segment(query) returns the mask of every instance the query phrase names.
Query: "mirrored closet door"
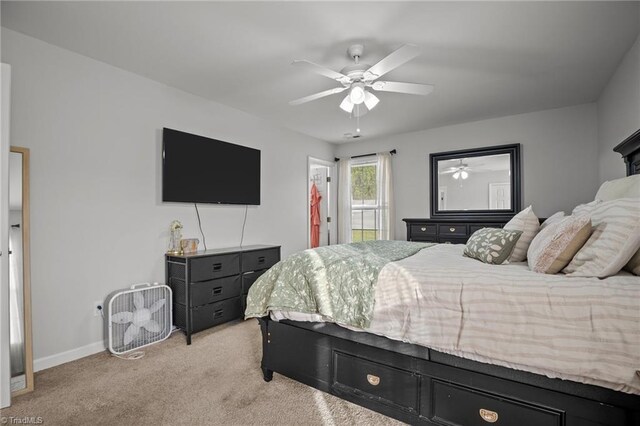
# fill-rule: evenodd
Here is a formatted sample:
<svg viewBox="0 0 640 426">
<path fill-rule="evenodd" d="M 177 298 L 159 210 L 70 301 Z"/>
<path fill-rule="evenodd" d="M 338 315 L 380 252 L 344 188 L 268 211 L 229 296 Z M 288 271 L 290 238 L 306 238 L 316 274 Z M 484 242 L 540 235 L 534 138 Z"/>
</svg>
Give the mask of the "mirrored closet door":
<svg viewBox="0 0 640 426">
<path fill-rule="evenodd" d="M 9 303 L 11 386 L 12 395 L 16 395 L 33 390 L 33 369 L 31 323 L 30 279 L 29 236 L 29 149 L 11 146 L 10 150 L 9 179 L 9 286 L 10 294 Z"/>
</svg>

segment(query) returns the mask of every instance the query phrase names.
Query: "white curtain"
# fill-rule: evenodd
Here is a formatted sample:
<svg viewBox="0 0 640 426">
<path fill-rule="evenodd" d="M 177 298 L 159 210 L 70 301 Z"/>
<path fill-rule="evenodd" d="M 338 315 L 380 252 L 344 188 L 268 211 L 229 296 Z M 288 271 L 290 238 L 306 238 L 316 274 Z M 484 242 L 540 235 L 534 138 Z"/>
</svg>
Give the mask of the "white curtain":
<svg viewBox="0 0 640 426">
<path fill-rule="evenodd" d="M 338 174 L 338 243 L 342 244 L 351 243 L 352 241 L 352 224 L 351 201 L 351 158 L 341 158 L 338 164 L 339 169 Z"/>
<path fill-rule="evenodd" d="M 393 190 L 391 154 L 387 152 L 377 154 L 377 175 L 378 201 L 379 210 L 377 227 L 379 231 L 378 239 L 383 240 L 392 240 L 395 238 L 394 225 L 395 227 L 394 213 Z"/>
</svg>

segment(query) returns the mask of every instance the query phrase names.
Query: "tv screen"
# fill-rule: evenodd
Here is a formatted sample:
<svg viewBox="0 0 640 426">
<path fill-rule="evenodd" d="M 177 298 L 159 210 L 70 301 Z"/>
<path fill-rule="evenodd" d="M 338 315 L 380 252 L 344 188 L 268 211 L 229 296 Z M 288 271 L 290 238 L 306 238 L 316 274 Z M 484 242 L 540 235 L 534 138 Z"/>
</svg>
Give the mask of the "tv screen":
<svg viewBox="0 0 640 426">
<path fill-rule="evenodd" d="M 162 185 L 163 201 L 170 202 L 207 203 L 260 205 L 260 162 L 261 154 L 259 150 L 166 128 L 163 128 L 163 180 Z"/>
</svg>

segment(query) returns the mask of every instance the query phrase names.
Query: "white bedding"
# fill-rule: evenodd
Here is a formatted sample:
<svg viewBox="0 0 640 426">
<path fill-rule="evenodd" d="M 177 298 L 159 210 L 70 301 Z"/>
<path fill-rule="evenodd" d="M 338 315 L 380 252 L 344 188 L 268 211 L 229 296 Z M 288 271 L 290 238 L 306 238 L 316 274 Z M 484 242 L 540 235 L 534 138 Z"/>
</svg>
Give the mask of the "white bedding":
<svg viewBox="0 0 640 426">
<path fill-rule="evenodd" d="M 388 264 L 381 270 L 376 288 L 374 313 L 371 325 L 365 331 L 424 346 L 443 352 L 478 361 L 584 383 L 593 384 L 629 393 L 640 394 L 640 277 L 625 273 L 604 279 L 538 274 L 529 270 L 526 263 L 515 263 L 508 265 L 490 265 L 462 256 L 464 245 L 442 245 L 425 249 L 408 258 Z M 320 316 L 290 312 L 270 312 L 273 320 L 288 319 L 299 321 L 324 321 Z"/>
</svg>

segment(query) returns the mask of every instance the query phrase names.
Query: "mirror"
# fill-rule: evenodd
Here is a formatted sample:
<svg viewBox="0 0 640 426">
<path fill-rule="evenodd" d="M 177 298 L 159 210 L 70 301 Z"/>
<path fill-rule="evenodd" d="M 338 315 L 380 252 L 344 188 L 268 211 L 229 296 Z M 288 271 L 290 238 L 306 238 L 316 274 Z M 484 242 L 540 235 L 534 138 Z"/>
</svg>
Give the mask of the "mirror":
<svg viewBox="0 0 640 426">
<path fill-rule="evenodd" d="M 12 146 L 10 150 L 9 169 L 9 220 L 10 224 L 9 237 L 9 303 L 11 389 L 13 396 L 33 390 L 33 371 L 31 325 L 30 284 L 29 231 L 29 149 Z"/>
<path fill-rule="evenodd" d="M 431 218 L 474 218 L 483 217 L 492 218 L 511 217 L 520 210 L 520 159 L 519 144 L 431 154 Z"/>
</svg>

